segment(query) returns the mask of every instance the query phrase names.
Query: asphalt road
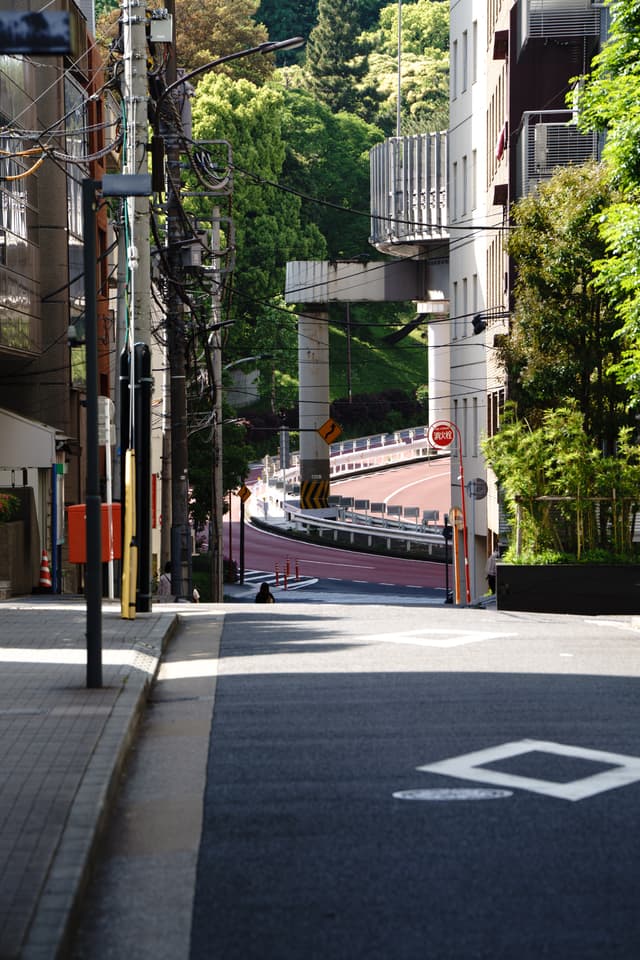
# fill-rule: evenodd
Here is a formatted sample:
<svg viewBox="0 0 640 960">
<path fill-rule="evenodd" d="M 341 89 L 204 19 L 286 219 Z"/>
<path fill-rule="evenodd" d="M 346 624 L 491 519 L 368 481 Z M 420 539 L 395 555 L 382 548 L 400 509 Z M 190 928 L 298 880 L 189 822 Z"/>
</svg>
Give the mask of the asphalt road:
<svg viewBox="0 0 640 960">
<path fill-rule="evenodd" d="M 570 618 L 540 620 L 466 611 L 411 612 L 403 608 L 339 609 L 319 617 L 314 608 L 299 608 L 293 616 L 228 616 L 223 634 L 192 933 L 192 960 L 216 956 L 232 958 L 350 958 L 469 960 L 477 958 L 631 959 L 640 956 L 638 841 L 635 829 L 640 783 L 610 789 L 578 801 L 514 787 L 514 783 L 567 784 L 612 769 L 611 761 L 555 754 L 549 743 L 634 756 L 640 755 L 638 680 L 632 673 L 637 662 L 639 635 Z M 445 759 L 530 739 L 545 746 L 522 744 L 516 757 L 485 757 L 482 766 L 504 774 L 502 785 L 485 784 L 486 771 L 471 770 L 472 780 L 416 769 Z M 403 799 L 401 791 L 488 786 L 506 793 L 491 799 Z"/>
<path fill-rule="evenodd" d="M 274 573 L 276 566 L 282 575 L 288 558 L 292 572 L 296 565 L 303 576 L 345 581 L 426 589 L 430 594 L 439 589 L 444 591 L 446 578 L 443 563 L 336 549 L 328 545 L 310 544 L 256 528 L 246 522 L 244 542 L 245 568 Z M 447 457 L 428 462 L 409 463 L 375 473 L 350 477 L 331 483 L 332 493 L 402 506 L 418 506 L 421 515 L 424 509 L 439 509 L 441 519 L 448 508 L 450 493 L 450 465 Z M 226 556 L 231 555 L 238 563 L 240 556 L 239 503 L 235 496 L 232 500 L 233 520 L 225 516 L 223 541 Z"/>
<path fill-rule="evenodd" d="M 447 607 L 302 605 L 229 606 L 222 629 L 201 817 L 202 821 L 190 935 L 171 955 L 196 960 L 361 960 L 541 960 L 636 960 L 640 953 L 638 805 L 640 801 L 640 634 L 625 621 L 505 613 Z M 163 937 L 153 943 L 153 905 L 147 904 L 147 933 L 131 944 L 84 940 L 91 960 L 130 954 L 141 959 L 163 956 Z M 155 890 L 157 879 L 149 856 L 145 883 Z M 143 908 L 128 887 L 129 910 L 139 916 Z M 181 766 L 182 787 L 190 798 L 192 785 Z M 206 636 L 206 613 L 200 610 L 199 636 Z M 172 656 L 181 661 L 179 636 Z M 169 834 L 156 825 L 165 847 Z M 158 920 L 166 928 L 166 907 Z"/>
</svg>

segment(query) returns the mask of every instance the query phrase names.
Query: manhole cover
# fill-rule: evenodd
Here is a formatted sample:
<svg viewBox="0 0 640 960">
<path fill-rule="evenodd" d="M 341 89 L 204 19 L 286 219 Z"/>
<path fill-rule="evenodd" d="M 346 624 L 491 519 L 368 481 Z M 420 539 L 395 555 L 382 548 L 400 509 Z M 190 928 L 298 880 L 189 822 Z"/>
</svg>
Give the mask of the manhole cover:
<svg viewBox="0 0 640 960">
<path fill-rule="evenodd" d="M 514 792 L 507 790 L 484 788 L 436 788 L 432 789 L 415 789 L 395 792 L 392 797 L 403 800 L 438 801 L 483 800 L 497 799 L 512 796 Z"/>
</svg>

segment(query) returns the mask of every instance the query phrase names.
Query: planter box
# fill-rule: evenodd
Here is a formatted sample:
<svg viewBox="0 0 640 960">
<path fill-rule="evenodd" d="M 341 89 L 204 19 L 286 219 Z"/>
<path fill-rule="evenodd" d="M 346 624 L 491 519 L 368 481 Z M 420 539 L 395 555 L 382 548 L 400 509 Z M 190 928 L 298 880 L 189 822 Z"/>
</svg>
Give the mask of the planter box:
<svg viewBox="0 0 640 960">
<path fill-rule="evenodd" d="M 498 609 L 553 613 L 597 615 L 610 614 L 640 614 L 640 565 L 596 565 L 580 564 L 536 565 L 512 565 L 497 563 L 496 600 Z"/>
</svg>

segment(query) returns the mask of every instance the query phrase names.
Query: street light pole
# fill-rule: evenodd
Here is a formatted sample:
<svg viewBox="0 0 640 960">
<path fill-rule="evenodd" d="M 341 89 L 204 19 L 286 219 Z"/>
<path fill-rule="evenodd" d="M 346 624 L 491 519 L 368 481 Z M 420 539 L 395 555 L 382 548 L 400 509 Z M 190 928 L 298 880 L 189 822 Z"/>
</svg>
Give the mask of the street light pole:
<svg viewBox="0 0 640 960">
<path fill-rule="evenodd" d="M 87 544 L 85 593 L 87 609 L 87 688 L 98 688 L 102 686 L 101 533 L 101 502 L 99 484 L 98 395 L 97 293 L 96 288 L 96 269 L 97 255 L 95 211 L 98 182 L 86 178 L 82 183 L 83 208 L 85 305 L 86 331 L 86 421 L 87 425 L 86 484 L 86 540 Z"/>
<path fill-rule="evenodd" d="M 82 206 L 84 234 L 83 264 L 84 270 L 86 333 L 86 460 L 87 464 L 86 485 L 86 576 L 85 591 L 87 610 L 87 668 L 86 679 L 88 688 L 100 688 L 102 684 L 102 577 L 101 502 L 99 477 L 98 399 L 99 395 L 98 370 L 97 306 L 96 272 L 97 258 L 96 229 L 96 212 L 98 192 L 103 196 L 130 197 L 150 196 L 151 192 L 151 179 L 147 174 L 134 175 L 105 175 L 101 181 L 86 179 L 82 180 Z M 123 544 L 123 550 L 128 549 L 128 544 Z"/>
</svg>

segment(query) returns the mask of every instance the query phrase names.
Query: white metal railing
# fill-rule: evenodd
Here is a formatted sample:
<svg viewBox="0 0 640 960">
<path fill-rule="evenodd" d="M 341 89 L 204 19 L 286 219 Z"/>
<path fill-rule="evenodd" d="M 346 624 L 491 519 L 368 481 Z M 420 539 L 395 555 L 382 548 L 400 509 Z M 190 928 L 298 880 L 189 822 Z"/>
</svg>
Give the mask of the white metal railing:
<svg viewBox="0 0 640 960">
<path fill-rule="evenodd" d="M 371 209 L 371 234 L 369 242 L 376 247 L 391 247 L 399 243 L 422 243 L 447 237 L 447 132 L 436 132 L 403 137 L 392 137 L 374 146 L 370 153 Z"/>
<path fill-rule="evenodd" d="M 341 441 L 330 445 L 330 477 L 336 478 L 343 474 L 377 468 L 394 463 L 404 462 L 421 458 L 448 455 L 437 453 L 427 440 L 428 426 L 419 426 L 385 434 L 377 434 L 352 440 Z M 264 476 L 278 480 L 282 476 L 282 471 L 278 457 L 266 457 L 264 463 Z M 286 472 L 287 483 L 299 483 L 299 452 L 290 455 L 290 466 Z"/>
</svg>

